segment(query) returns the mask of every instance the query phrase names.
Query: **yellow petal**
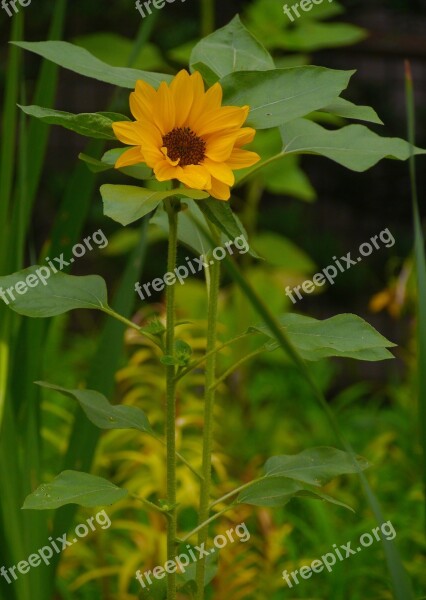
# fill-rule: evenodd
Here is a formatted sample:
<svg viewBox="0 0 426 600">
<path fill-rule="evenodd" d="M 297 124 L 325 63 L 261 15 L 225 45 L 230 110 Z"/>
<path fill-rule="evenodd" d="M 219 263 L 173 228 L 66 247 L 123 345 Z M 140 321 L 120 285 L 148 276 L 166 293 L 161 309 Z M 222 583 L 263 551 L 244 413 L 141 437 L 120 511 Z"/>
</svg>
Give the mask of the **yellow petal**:
<svg viewBox="0 0 426 600">
<path fill-rule="evenodd" d="M 194 93 L 194 88 L 190 78 L 190 76 L 186 70 L 181 70 L 172 81 L 170 85 L 170 90 L 175 104 L 176 114 L 175 127 L 182 127 L 185 123 L 187 119 L 193 103 Z"/>
<path fill-rule="evenodd" d="M 115 164 L 115 168 L 117 169 L 137 164 L 144 162 L 144 158 L 140 147 L 134 147 L 129 149 L 122 154 L 117 160 Z"/>
<path fill-rule="evenodd" d="M 201 165 L 189 165 L 182 168 L 182 173 L 178 174 L 178 179 L 183 183 L 189 187 L 195 189 L 203 189 L 210 188 L 211 182 L 211 178 L 209 173 L 205 167 Z"/>
<path fill-rule="evenodd" d="M 154 147 L 158 149 L 162 146 L 162 137 L 160 132 L 156 126 L 150 121 L 146 120 L 142 120 L 134 123 L 134 129 L 138 134 L 139 144 L 143 147 Z"/>
<path fill-rule="evenodd" d="M 207 112 L 219 109 L 221 106 L 222 101 L 223 93 L 221 85 L 217 82 L 205 93 L 204 102 L 204 110 Z"/>
<path fill-rule="evenodd" d="M 177 178 L 182 171 L 182 167 L 176 167 L 171 165 L 165 160 L 157 163 L 155 169 L 154 168 L 155 175 L 158 181 L 166 181 Z"/>
<path fill-rule="evenodd" d="M 121 122 L 113 122 L 112 126 L 115 136 L 122 142 L 127 145 L 140 145 L 140 138 L 137 127 L 135 122 L 125 121 Z"/>
<path fill-rule="evenodd" d="M 256 153 L 251 151 L 244 150 L 239 148 L 234 148 L 230 157 L 226 162 L 229 167 L 233 170 L 243 169 L 244 168 L 249 167 L 255 164 L 260 160 L 260 156 Z"/>
<path fill-rule="evenodd" d="M 234 175 L 230 167 L 226 164 L 222 162 L 216 162 L 209 159 L 208 157 L 203 160 L 203 164 L 212 176 L 216 179 L 230 186 L 234 185 L 235 181 Z"/>
<path fill-rule="evenodd" d="M 208 190 L 211 196 L 219 200 L 227 201 L 230 197 L 230 187 L 227 185 L 213 178 L 212 177 L 211 184 L 211 189 Z"/>
<path fill-rule="evenodd" d="M 190 77 L 190 82 L 192 86 L 193 98 L 192 105 L 185 124 L 194 130 L 192 125 L 199 117 L 203 113 L 204 107 L 204 100 L 205 92 L 204 83 L 200 73 L 196 71 Z"/>
<path fill-rule="evenodd" d="M 179 164 L 180 160 L 180 158 L 174 161 L 168 156 L 168 148 L 163 146 L 162 148 L 161 146 L 161 151 L 166 158 L 168 163 L 173 166 L 177 166 Z"/>
<path fill-rule="evenodd" d="M 229 107 L 227 106 L 202 115 L 194 125 L 194 131 L 200 136 L 206 135 L 227 129 L 240 128 L 248 116 L 249 107 Z"/>
<path fill-rule="evenodd" d="M 157 105 L 153 109 L 152 117 L 160 132 L 163 136 L 170 132 L 175 126 L 175 104 L 170 90 L 166 83 L 162 81 L 157 93 Z"/>
<path fill-rule="evenodd" d="M 151 120 L 154 107 L 156 106 L 157 91 L 152 86 L 141 80 L 137 80 L 135 91 L 130 94 L 130 105 L 131 111 L 135 119 L 146 119 Z"/>
<path fill-rule="evenodd" d="M 255 136 L 256 132 L 256 130 L 250 127 L 246 127 L 238 130 L 238 135 L 237 139 L 236 144 L 237 147 L 241 147 L 252 142 Z"/>
<path fill-rule="evenodd" d="M 236 143 L 238 134 L 238 130 L 231 130 L 224 132 L 219 132 L 213 135 L 205 136 L 206 146 L 206 150 L 205 152 L 206 156 L 213 160 L 218 162 L 225 161 L 229 158 Z"/>
</svg>

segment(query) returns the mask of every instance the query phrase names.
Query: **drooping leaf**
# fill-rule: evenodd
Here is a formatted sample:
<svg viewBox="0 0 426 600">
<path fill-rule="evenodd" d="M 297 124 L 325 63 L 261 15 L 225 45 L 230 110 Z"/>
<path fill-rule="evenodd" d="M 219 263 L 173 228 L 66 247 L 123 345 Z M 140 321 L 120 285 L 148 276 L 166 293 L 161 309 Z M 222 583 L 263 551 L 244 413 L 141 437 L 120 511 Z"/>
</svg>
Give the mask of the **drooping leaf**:
<svg viewBox="0 0 426 600">
<path fill-rule="evenodd" d="M 67 470 L 61 473 L 50 483 L 40 485 L 34 492 L 27 496 L 22 508 L 40 510 L 55 509 L 68 504 L 76 504 L 86 507 L 94 507 L 112 504 L 127 496 L 127 490 L 120 488 L 103 478 L 82 472 Z"/>
<path fill-rule="evenodd" d="M 277 476 L 275 477 L 266 477 L 256 481 L 241 491 L 237 498 L 237 503 L 242 503 L 257 506 L 275 507 L 280 506 L 284 506 L 292 499 L 296 497 L 308 497 L 314 499 L 324 500 L 343 507 L 352 510 L 350 507 L 322 493 L 308 489 L 301 484 L 285 477 Z"/>
<path fill-rule="evenodd" d="M 243 236 L 247 240 L 248 236 L 241 222 L 226 202 L 221 202 L 214 199 L 210 199 L 198 203 L 198 206 L 205 216 L 208 219 L 231 240 Z M 254 250 L 250 248 L 249 252 L 252 257 L 259 258 L 259 257 Z"/>
<path fill-rule="evenodd" d="M 101 429 L 134 429 L 151 435 L 153 431 L 145 414 L 141 409 L 133 406 L 119 405 L 111 405 L 104 395 L 94 390 L 81 389 L 68 389 L 52 384 L 45 382 L 35 382 L 39 385 L 45 388 L 55 390 L 78 401 L 89 420 Z"/>
<path fill-rule="evenodd" d="M 179 188 L 174 190 L 162 191 L 155 191 L 133 186 L 104 184 L 100 189 L 104 205 L 104 214 L 123 225 L 127 225 L 139 219 L 145 215 L 151 212 L 164 200 L 170 197 L 175 196 L 197 199 L 204 199 L 209 197 L 208 193 L 202 191 L 184 188 Z"/>
<path fill-rule="evenodd" d="M 304 66 L 284 69 L 277 69 L 266 71 L 252 71 L 232 73 L 224 77 L 221 81 L 224 92 L 224 103 L 238 106 L 249 105 L 250 111 L 246 124 L 255 128 L 264 129 L 275 127 L 287 123 L 321 108 L 335 101 L 347 86 L 354 71 L 342 71 L 312 66 Z"/>
<path fill-rule="evenodd" d="M 315 486 L 323 486 L 335 477 L 345 474 L 349 474 L 356 473 L 360 470 L 365 470 L 369 466 L 367 461 L 361 457 L 357 457 L 359 469 L 357 469 L 352 457 L 347 453 L 335 448 L 327 447 L 320 447 L 316 448 L 309 448 L 296 455 L 288 455 L 274 456 L 268 459 L 264 467 L 265 476 L 283 476 Z"/>
<path fill-rule="evenodd" d="M 381 137 L 362 125 L 350 125 L 337 130 L 328 130 L 317 124 L 304 119 L 298 119 L 287 124 L 281 130 L 284 145 L 283 152 L 288 153 L 313 154 L 324 156 L 351 170 L 359 172 L 365 171 L 385 158 L 389 158 L 401 160 L 407 160 L 410 155 L 410 145 L 407 141 L 397 138 L 389 138 Z M 426 150 L 415 148 L 413 154 L 426 154 Z"/>
<path fill-rule="evenodd" d="M 229 24 L 201 40 L 194 48 L 191 54 L 190 63 L 191 67 L 195 69 L 195 64 L 199 62 L 204 64 L 220 77 L 224 76 L 237 71 L 261 71 L 275 68 L 273 59 L 260 42 L 244 27 L 238 15 L 236 15 Z"/>
<path fill-rule="evenodd" d="M 36 265 L 4 277 L 0 277 L 0 291 L 11 290 L 14 300 L 10 297 L 9 293 L 4 293 L 3 301 L 5 297 L 11 309 L 20 314 L 31 317 L 49 317 L 59 315 L 74 309 L 97 309 L 102 310 L 108 307 L 106 282 L 100 277 L 95 275 L 85 276 L 72 276 L 59 272 L 55 273 L 47 266 Z M 20 293 L 16 293 L 16 285 L 21 289 Z M 75 259 L 70 259 L 71 263 Z"/>
<path fill-rule="evenodd" d="M 99 139 L 103 139 L 112 140 L 116 138 L 112 129 L 112 123 L 116 121 L 124 121 L 129 119 L 121 114 L 108 112 L 100 113 L 88 113 L 74 114 L 42 107 L 38 106 L 19 106 L 28 115 L 35 117 L 48 124 L 53 125 L 58 125 L 84 136 Z"/>
<path fill-rule="evenodd" d="M 359 106 L 340 97 L 326 106 L 320 109 L 320 112 L 324 112 L 349 119 L 354 119 L 379 124 L 383 125 L 383 121 L 379 117 L 374 109 L 368 106 Z"/>
<path fill-rule="evenodd" d="M 83 48 L 67 42 L 61 41 L 27 42 L 11 42 L 24 49 L 32 52 L 38 55 L 78 74 L 121 87 L 133 89 L 135 87 L 136 81 L 140 79 L 157 88 L 162 81 L 170 82 L 172 77 L 169 75 L 145 71 L 129 68 L 115 67 L 103 62 L 95 57 L 89 52 Z"/>
<path fill-rule="evenodd" d="M 284 268 L 290 272 L 301 273 L 311 273 L 315 270 L 315 265 L 308 255 L 288 239 L 278 234 L 271 232 L 262 232 L 253 239 L 253 245 L 262 257 L 266 260 L 268 265 Z"/>
<path fill-rule="evenodd" d="M 370 325 L 361 318 L 352 314 L 342 314 L 324 320 L 320 320 L 290 312 L 280 317 L 279 321 L 293 345 L 304 359 L 313 361 L 332 356 L 351 358 L 368 361 L 383 360 L 394 356 L 386 349 L 395 346 L 379 333 Z M 250 332 L 262 333 L 272 338 L 275 338 L 264 325 L 249 328 Z M 271 350 L 278 347 L 277 342 L 273 341 L 270 346 Z"/>
</svg>

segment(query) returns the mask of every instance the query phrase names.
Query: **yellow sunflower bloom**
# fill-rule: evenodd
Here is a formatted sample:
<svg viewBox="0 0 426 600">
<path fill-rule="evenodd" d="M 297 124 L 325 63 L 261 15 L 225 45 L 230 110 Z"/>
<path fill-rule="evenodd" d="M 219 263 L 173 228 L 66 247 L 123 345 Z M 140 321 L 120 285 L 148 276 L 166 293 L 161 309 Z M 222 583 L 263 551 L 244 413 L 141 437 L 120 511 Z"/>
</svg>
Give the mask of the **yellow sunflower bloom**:
<svg viewBox="0 0 426 600">
<path fill-rule="evenodd" d="M 116 136 L 123 143 L 134 147 L 124 152 L 115 164 L 116 169 L 144 162 L 153 170 L 158 181 L 177 179 L 189 188 L 204 190 L 218 200 L 230 199 L 230 187 L 236 182 L 233 171 L 251 166 L 260 160 L 259 154 L 241 148 L 252 141 L 256 133 L 253 128 L 242 126 L 248 115 L 249 107 L 222 106 L 222 87 L 218 82 L 205 92 L 203 80 L 198 71 L 190 75 L 182 69 L 168 86 L 164 81 L 157 90 L 140 79 L 137 83 L 135 91 L 130 94 L 130 109 L 136 121 L 115 122 L 112 127 Z"/>
</svg>

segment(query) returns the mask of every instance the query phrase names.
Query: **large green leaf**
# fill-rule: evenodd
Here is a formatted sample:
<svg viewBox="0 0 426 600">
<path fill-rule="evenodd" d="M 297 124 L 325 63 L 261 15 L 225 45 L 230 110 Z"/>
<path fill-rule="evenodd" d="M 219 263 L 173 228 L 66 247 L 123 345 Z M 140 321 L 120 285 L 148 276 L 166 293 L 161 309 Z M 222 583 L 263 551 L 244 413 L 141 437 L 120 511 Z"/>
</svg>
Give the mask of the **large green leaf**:
<svg viewBox="0 0 426 600">
<path fill-rule="evenodd" d="M 110 140 L 117 139 L 112 129 L 113 122 L 129 120 L 127 117 L 117 113 L 104 112 L 98 113 L 88 113 L 74 114 L 42 107 L 38 106 L 19 106 L 28 115 L 35 117 L 48 124 L 54 125 L 58 125 L 75 132 L 81 135 L 97 139 L 106 139 Z"/>
<path fill-rule="evenodd" d="M 40 386 L 57 391 L 78 401 L 89 420 L 101 429 L 135 429 L 142 432 L 152 434 L 153 432 L 145 413 L 139 408 L 132 406 L 110 404 L 104 395 L 94 390 L 81 389 L 68 389 L 52 384 L 45 382 L 35 382 Z"/>
<path fill-rule="evenodd" d="M 237 71 L 261 71 L 275 68 L 273 59 L 263 46 L 242 24 L 237 14 L 229 24 L 201 40 L 193 49 L 190 60 L 191 67 L 195 67 L 198 62 L 202 63 L 221 77 Z"/>
<path fill-rule="evenodd" d="M 314 361 L 331 356 L 351 358 L 360 360 L 373 361 L 388 359 L 394 356 L 386 349 L 395 346 L 361 318 L 352 314 L 342 314 L 323 320 L 319 320 L 294 313 L 282 315 L 279 320 L 288 338 L 304 359 Z M 250 328 L 248 331 L 265 334 L 274 339 L 273 334 L 264 326 Z M 278 347 L 278 343 L 274 341 L 270 346 L 271 350 Z"/>
<path fill-rule="evenodd" d="M 100 277 L 95 275 L 87 276 L 72 276 L 59 272 L 53 273 L 49 267 L 36 265 L 7 276 L 0 277 L 0 290 L 11 309 L 20 314 L 31 317 L 49 317 L 58 315 L 74 309 L 97 309 L 102 310 L 108 307 L 106 282 Z M 9 290 L 14 299 L 4 291 Z M 16 293 L 16 285 L 22 292 Z"/>
<path fill-rule="evenodd" d="M 106 505 L 110 505 L 120 500 L 128 495 L 127 490 L 120 488 L 103 478 L 82 472 L 67 470 L 60 473 L 50 484 L 42 484 L 31 494 L 26 498 L 23 507 L 25 509 L 34 509 L 38 510 L 55 509 L 68 504 L 76 504 L 86 507 L 94 507 Z"/>
<path fill-rule="evenodd" d="M 335 477 L 344 474 L 358 473 L 360 469 L 364 470 L 369 466 L 367 461 L 361 457 L 357 458 L 359 469 L 355 466 L 353 459 L 348 453 L 335 448 L 327 447 L 320 447 L 307 449 L 300 453 L 295 455 L 288 455 L 274 456 L 268 459 L 264 467 L 265 475 L 269 477 L 274 476 L 283 476 L 316 486 L 322 486 Z"/>
<path fill-rule="evenodd" d="M 223 87 L 225 104 L 238 106 L 249 105 L 250 111 L 246 124 L 259 129 L 265 129 L 278 126 L 308 114 L 335 101 L 347 86 L 354 71 L 342 71 L 312 66 L 306 66 L 283 69 L 278 69 L 267 71 L 252 71 L 232 73 L 224 77 L 221 81 Z"/>
<path fill-rule="evenodd" d="M 384 158 L 389 158 L 401 160 L 407 160 L 410 155 L 410 145 L 407 141 L 397 138 L 387 138 L 381 137 L 362 125 L 350 125 L 337 130 L 328 130 L 317 124 L 304 119 L 298 119 L 281 128 L 281 132 L 284 144 L 283 153 L 317 154 L 328 158 L 351 170 L 361 172 L 370 168 Z M 415 148 L 413 154 L 426 154 L 426 150 Z"/>
<path fill-rule="evenodd" d="M 350 507 L 342 503 L 327 495 L 314 491 L 308 489 L 296 481 L 283 477 L 278 476 L 276 477 L 266 477 L 254 482 L 243 490 L 237 497 L 237 503 L 242 503 L 257 506 L 275 507 L 280 506 L 284 506 L 292 499 L 296 497 L 307 497 L 326 501 L 346 508 L 352 510 Z"/>
<path fill-rule="evenodd" d="M 155 73 L 129 68 L 115 67 L 101 61 L 95 57 L 85 49 L 67 42 L 61 41 L 27 42 L 22 41 L 13 43 L 22 48 L 38 55 L 78 74 L 121 87 L 134 89 L 136 81 L 141 79 L 157 88 L 162 81 L 170 82 L 172 78 L 170 75 Z"/>
<path fill-rule="evenodd" d="M 208 193 L 202 191 L 185 188 L 180 188 L 167 191 L 155 191 L 133 186 L 104 184 L 100 189 L 104 205 L 104 214 L 123 225 L 127 225 L 139 219 L 152 211 L 164 200 L 170 197 L 175 196 L 196 199 L 204 199 L 209 197 Z"/>
</svg>

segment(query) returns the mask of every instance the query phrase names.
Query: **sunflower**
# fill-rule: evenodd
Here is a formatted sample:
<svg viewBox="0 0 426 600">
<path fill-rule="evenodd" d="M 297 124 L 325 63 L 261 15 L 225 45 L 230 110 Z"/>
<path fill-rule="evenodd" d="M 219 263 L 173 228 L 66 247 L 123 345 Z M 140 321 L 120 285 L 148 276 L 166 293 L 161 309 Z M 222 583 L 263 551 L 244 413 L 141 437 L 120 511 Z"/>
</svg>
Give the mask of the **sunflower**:
<svg viewBox="0 0 426 600">
<path fill-rule="evenodd" d="M 213 198 L 227 201 L 230 197 L 230 187 L 236 182 L 233 171 L 251 166 L 260 160 L 259 154 L 241 148 L 253 140 L 256 131 L 252 128 L 242 126 L 248 115 L 249 107 L 222 106 L 222 87 L 218 82 L 205 92 L 203 80 L 198 71 L 190 75 L 182 69 L 170 84 L 162 82 L 157 90 L 142 80 L 137 81 L 135 91 L 130 94 L 130 109 L 136 121 L 113 122 L 114 133 L 120 141 L 133 147 L 122 154 L 115 164 L 116 169 L 145 162 L 152 169 L 158 181 L 178 180 L 189 188 L 207 191 Z"/>
</svg>

